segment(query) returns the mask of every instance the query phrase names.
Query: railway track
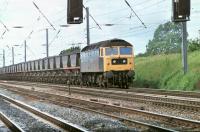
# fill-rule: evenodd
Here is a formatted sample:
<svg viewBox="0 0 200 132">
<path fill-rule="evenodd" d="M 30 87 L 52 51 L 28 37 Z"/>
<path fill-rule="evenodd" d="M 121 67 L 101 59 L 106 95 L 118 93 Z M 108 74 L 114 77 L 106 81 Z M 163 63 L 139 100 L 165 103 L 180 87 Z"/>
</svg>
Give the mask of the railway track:
<svg viewBox="0 0 200 132">
<path fill-rule="evenodd" d="M 126 101 L 137 102 L 151 105 L 168 107 L 173 108 L 184 110 L 188 110 L 196 112 L 199 112 L 200 110 L 200 99 L 188 98 L 177 97 L 165 95 L 148 94 L 144 93 L 128 92 L 124 92 L 109 90 L 90 89 L 74 87 L 70 87 L 70 92 L 75 93 L 86 95 L 91 95 L 96 97 L 102 97 L 114 99 L 122 100 Z M 68 92 L 68 88 L 67 86 L 55 85 L 44 84 L 30 83 L 26 84 L 22 82 L 23 83 L 19 82 L 13 84 L 20 84 L 28 86 L 32 86 L 50 88 L 55 88 L 58 90 Z"/>
<path fill-rule="evenodd" d="M 51 124 L 55 125 L 56 126 L 61 130 L 73 132 L 87 132 L 88 130 L 79 126 L 76 125 L 63 120 L 48 114 L 44 112 L 39 111 L 39 110 L 24 103 L 13 99 L 9 97 L 2 94 L 0 94 L 0 98 L 26 111 L 30 112 L 30 114 L 33 114 L 43 119 Z M 23 130 L 10 120 L 2 113 L 0 113 L 1 120 L 13 131 L 19 132 Z"/>
<path fill-rule="evenodd" d="M 200 129 L 200 122 L 192 120 L 180 118 L 175 117 L 161 114 L 158 114 L 150 112 L 122 107 L 96 102 L 85 100 L 78 99 L 70 97 L 53 94 L 50 93 L 33 90 L 24 89 L 16 86 L 14 87 L 8 87 L 6 88 L 10 90 L 17 93 L 30 96 L 34 98 L 42 99 L 48 101 L 64 106 L 73 107 L 80 109 L 97 113 L 106 115 L 111 117 L 116 118 L 125 122 L 128 122 L 135 125 L 136 124 L 144 127 L 144 124 L 148 124 L 148 128 L 146 125 L 147 128 L 151 130 L 161 131 L 180 131 L 184 130 L 193 131 L 199 131 Z M 135 120 L 132 119 L 134 118 Z"/>
<path fill-rule="evenodd" d="M 190 100 L 188 98 L 184 99 L 183 98 L 171 97 L 156 95 L 151 95 L 143 93 L 144 94 L 132 93 L 125 93 L 113 92 L 91 89 L 86 89 L 74 87 L 69 91 L 72 93 L 76 93 L 86 95 L 90 95 L 99 97 L 103 97 L 108 98 L 121 100 L 134 102 L 138 102 L 148 104 L 155 105 L 159 106 L 172 107 L 177 109 L 190 110 L 198 112 L 200 111 L 200 99 Z M 68 89 L 65 89 L 68 87 L 58 87 L 58 90 L 68 92 Z M 47 84 L 47 87 L 54 87 L 55 89 L 55 86 L 48 86 Z"/>
<path fill-rule="evenodd" d="M 0 119 L 11 131 L 18 132 L 24 132 L 18 125 L 9 119 L 6 115 L 1 112 L 0 113 Z"/>
<path fill-rule="evenodd" d="M 174 96 L 187 97 L 196 98 L 200 98 L 200 91 L 194 91 L 196 92 L 190 91 L 186 91 L 170 90 L 170 91 L 159 89 L 143 88 L 132 88 L 128 90 L 127 91 L 131 92 L 132 90 L 132 92 L 145 93 L 155 94 L 166 95 Z"/>
<path fill-rule="evenodd" d="M 109 90 L 118 91 L 127 92 L 144 93 L 160 95 L 175 96 L 182 97 L 199 98 L 200 98 L 200 91 L 192 92 L 194 91 L 186 91 L 170 90 L 171 91 L 159 89 L 145 88 L 135 88 L 133 87 L 129 89 L 110 88 L 106 89 L 103 90 Z M 51 85 L 57 87 L 55 86 L 62 87 L 66 87 L 66 85 L 58 84 L 59 85 L 50 83 L 31 82 L 19 81 L 21 82 L 17 81 L 8 81 L 9 83 L 20 84 L 33 84 L 43 86 Z M 95 89 L 99 89 L 98 87 Z M 88 87 L 83 87 L 86 88 Z M 93 89 L 92 87 L 91 89 Z"/>
</svg>

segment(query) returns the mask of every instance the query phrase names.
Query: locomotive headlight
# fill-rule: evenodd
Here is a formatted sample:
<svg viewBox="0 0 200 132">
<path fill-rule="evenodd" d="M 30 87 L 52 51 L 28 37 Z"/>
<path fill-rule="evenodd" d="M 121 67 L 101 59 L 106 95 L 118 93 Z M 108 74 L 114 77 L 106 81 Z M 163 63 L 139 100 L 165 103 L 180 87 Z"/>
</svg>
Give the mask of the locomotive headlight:
<svg viewBox="0 0 200 132">
<path fill-rule="evenodd" d="M 128 61 L 125 60 L 123 60 L 123 64 L 124 64 Z"/>
<path fill-rule="evenodd" d="M 116 60 L 111 61 L 114 63 L 112 64 L 116 64 Z"/>
</svg>

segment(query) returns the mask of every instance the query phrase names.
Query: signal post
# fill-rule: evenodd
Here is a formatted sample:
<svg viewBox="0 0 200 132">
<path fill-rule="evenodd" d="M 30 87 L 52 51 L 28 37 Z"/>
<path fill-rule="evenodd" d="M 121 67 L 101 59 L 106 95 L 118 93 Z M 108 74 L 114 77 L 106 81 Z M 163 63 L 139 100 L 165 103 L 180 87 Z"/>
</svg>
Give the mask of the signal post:
<svg viewBox="0 0 200 132">
<path fill-rule="evenodd" d="M 172 0 L 172 6 L 173 12 L 172 21 L 176 23 L 180 23 L 181 21 L 182 25 L 182 61 L 184 74 L 186 74 L 188 70 L 187 53 L 187 21 L 191 20 L 190 19 L 190 0 Z"/>
</svg>

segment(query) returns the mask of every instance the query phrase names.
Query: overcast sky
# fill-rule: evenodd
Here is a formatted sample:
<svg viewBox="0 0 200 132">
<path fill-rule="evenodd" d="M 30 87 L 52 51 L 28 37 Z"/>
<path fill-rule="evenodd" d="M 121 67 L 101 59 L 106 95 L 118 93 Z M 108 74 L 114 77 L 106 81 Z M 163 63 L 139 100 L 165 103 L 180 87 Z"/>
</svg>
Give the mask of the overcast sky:
<svg viewBox="0 0 200 132">
<path fill-rule="evenodd" d="M 6 52 L 6 65 L 11 64 L 11 47 L 15 45 L 20 45 L 15 47 L 15 64 L 24 61 L 24 51 L 23 44 L 26 39 L 28 47 L 27 50 L 28 53 L 27 60 L 31 60 L 45 57 L 46 50 L 44 44 L 46 43 L 45 32 L 45 28 L 49 28 L 49 42 L 51 42 L 49 51 L 50 56 L 57 55 L 62 50 L 70 47 L 72 43 L 84 43 L 80 46 L 82 47 L 86 46 L 86 26 L 85 19 L 83 24 L 77 25 L 70 25 L 70 27 L 61 27 L 58 25 L 66 25 L 67 4 L 67 0 L 34 0 L 40 9 L 47 17 L 57 30 L 53 30 L 47 22 L 33 5 L 32 0 L 0 0 L 0 20 L 8 27 L 9 31 L 7 31 L 1 23 L 0 26 L 0 49 L 0 54 L 4 48 Z M 101 26 L 102 30 L 98 28 L 92 19 L 90 19 L 91 43 L 92 43 L 113 38 L 120 38 L 128 41 L 134 45 L 135 54 L 145 52 L 147 43 L 153 36 L 154 31 L 159 25 L 171 20 L 171 0 L 127 0 L 147 27 L 146 30 L 141 23 L 131 11 L 123 0 L 84 0 L 84 5 L 90 8 L 90 13 Z M 191 21 L 188 22 L 188 26 L 189 38 L 195 38 L 200 36 L 199 32 L 200 28 L 200 0 L 191 0 Z M 59 29 L 61 31 L 57 38 L 54 39 Z M 12 28 L 16 26 L 24 26 L 20 29 Z M 2 64 L 2 55 L 0 55 L 0 66 Z M 115 24 L 112 26 L 105 26 L 105 24 Z M 32 35 L 28 35 L 32 32 Z M 85 10 L 84 15 L 85 17 Z"/>
</svg>

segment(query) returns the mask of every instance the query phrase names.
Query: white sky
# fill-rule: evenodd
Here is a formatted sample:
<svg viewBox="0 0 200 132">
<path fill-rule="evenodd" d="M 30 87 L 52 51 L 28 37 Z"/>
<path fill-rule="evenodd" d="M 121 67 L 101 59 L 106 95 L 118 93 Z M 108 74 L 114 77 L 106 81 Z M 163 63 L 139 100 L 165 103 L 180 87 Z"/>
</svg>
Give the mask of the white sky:
<svg viewBox="0 0 200 132">
<path fill-rule="evenodd" d="M 90 8 L 90 13 L 102 27 L 100 31 L 92 19 L 90 19 L 91 35 L 91 43 L 92 43 L 113 38 L 119 38 L 124 39 L 132 43 L 135 48 L 135 54 L 145 52 L 147 43 L 153 36 L 153 34 L 158 25 L 171 20 L 171 0 L 127 0 L 142 20 L 147 26 L 146 30 L 137 18 L 132 13 L 123 0 L 84 0 L 84 5 Z M 41 45 L 46 43 L 45 32 L 45 28 L 50 28 L 50 26 L 44 18 L 40 14 L 33 5 L 32 0 L 0 0 L 0 20 L 8 27 L 9 31 L 4 34 L 2 39 L 0 37 L 0 54 L 4 48 L 5 49 L 6 55 L 6 65 L 10 65 L 12 60 L 11 56 L 11 47 L 14 45 L 21 45 L 15 48 L 15 64 L 24 61 L 24 51 L 23 44 L 25 39 L 27 40 L 28 50 L 27 60 L 31 60 L 45 57 L 46 48 Z M 49 41 L 50 43 L 58 31 L 58 30 L 62 30 L 58 37 L 50 46 L 50 56 L 57 55 L 62 50 L 70 47 L 72 43 L 84 43 L 81 47 L 86 45 L 86 28 L 85 19 L 83 24 L 79 25 L 73 25 L 63 28 L 58 25 L 66 25 L 67 4 L 67 0 L 33 0 L 56 28 L 56 32 L 52 29 L 49 30 Z M 188 22 L 188 26 L 189 38 L 195 38 L 199 36 L 200 22 L 200 0 L 191 0 L 191 21 Z M 1 23 L 0 26 L 0 36 L 4 33 L 5 29 Z M 23 26 L 24 28 L 20 29 L 12 28 L 15 26 Z M 108 27 L 103 24 L 115 24 L 114 26 Z M 31 31 L 34 31 L 30 38 L 27 38 Z M 0 55 L 0 65 L 2 65 L 2 55 Z"/>
</svg>

